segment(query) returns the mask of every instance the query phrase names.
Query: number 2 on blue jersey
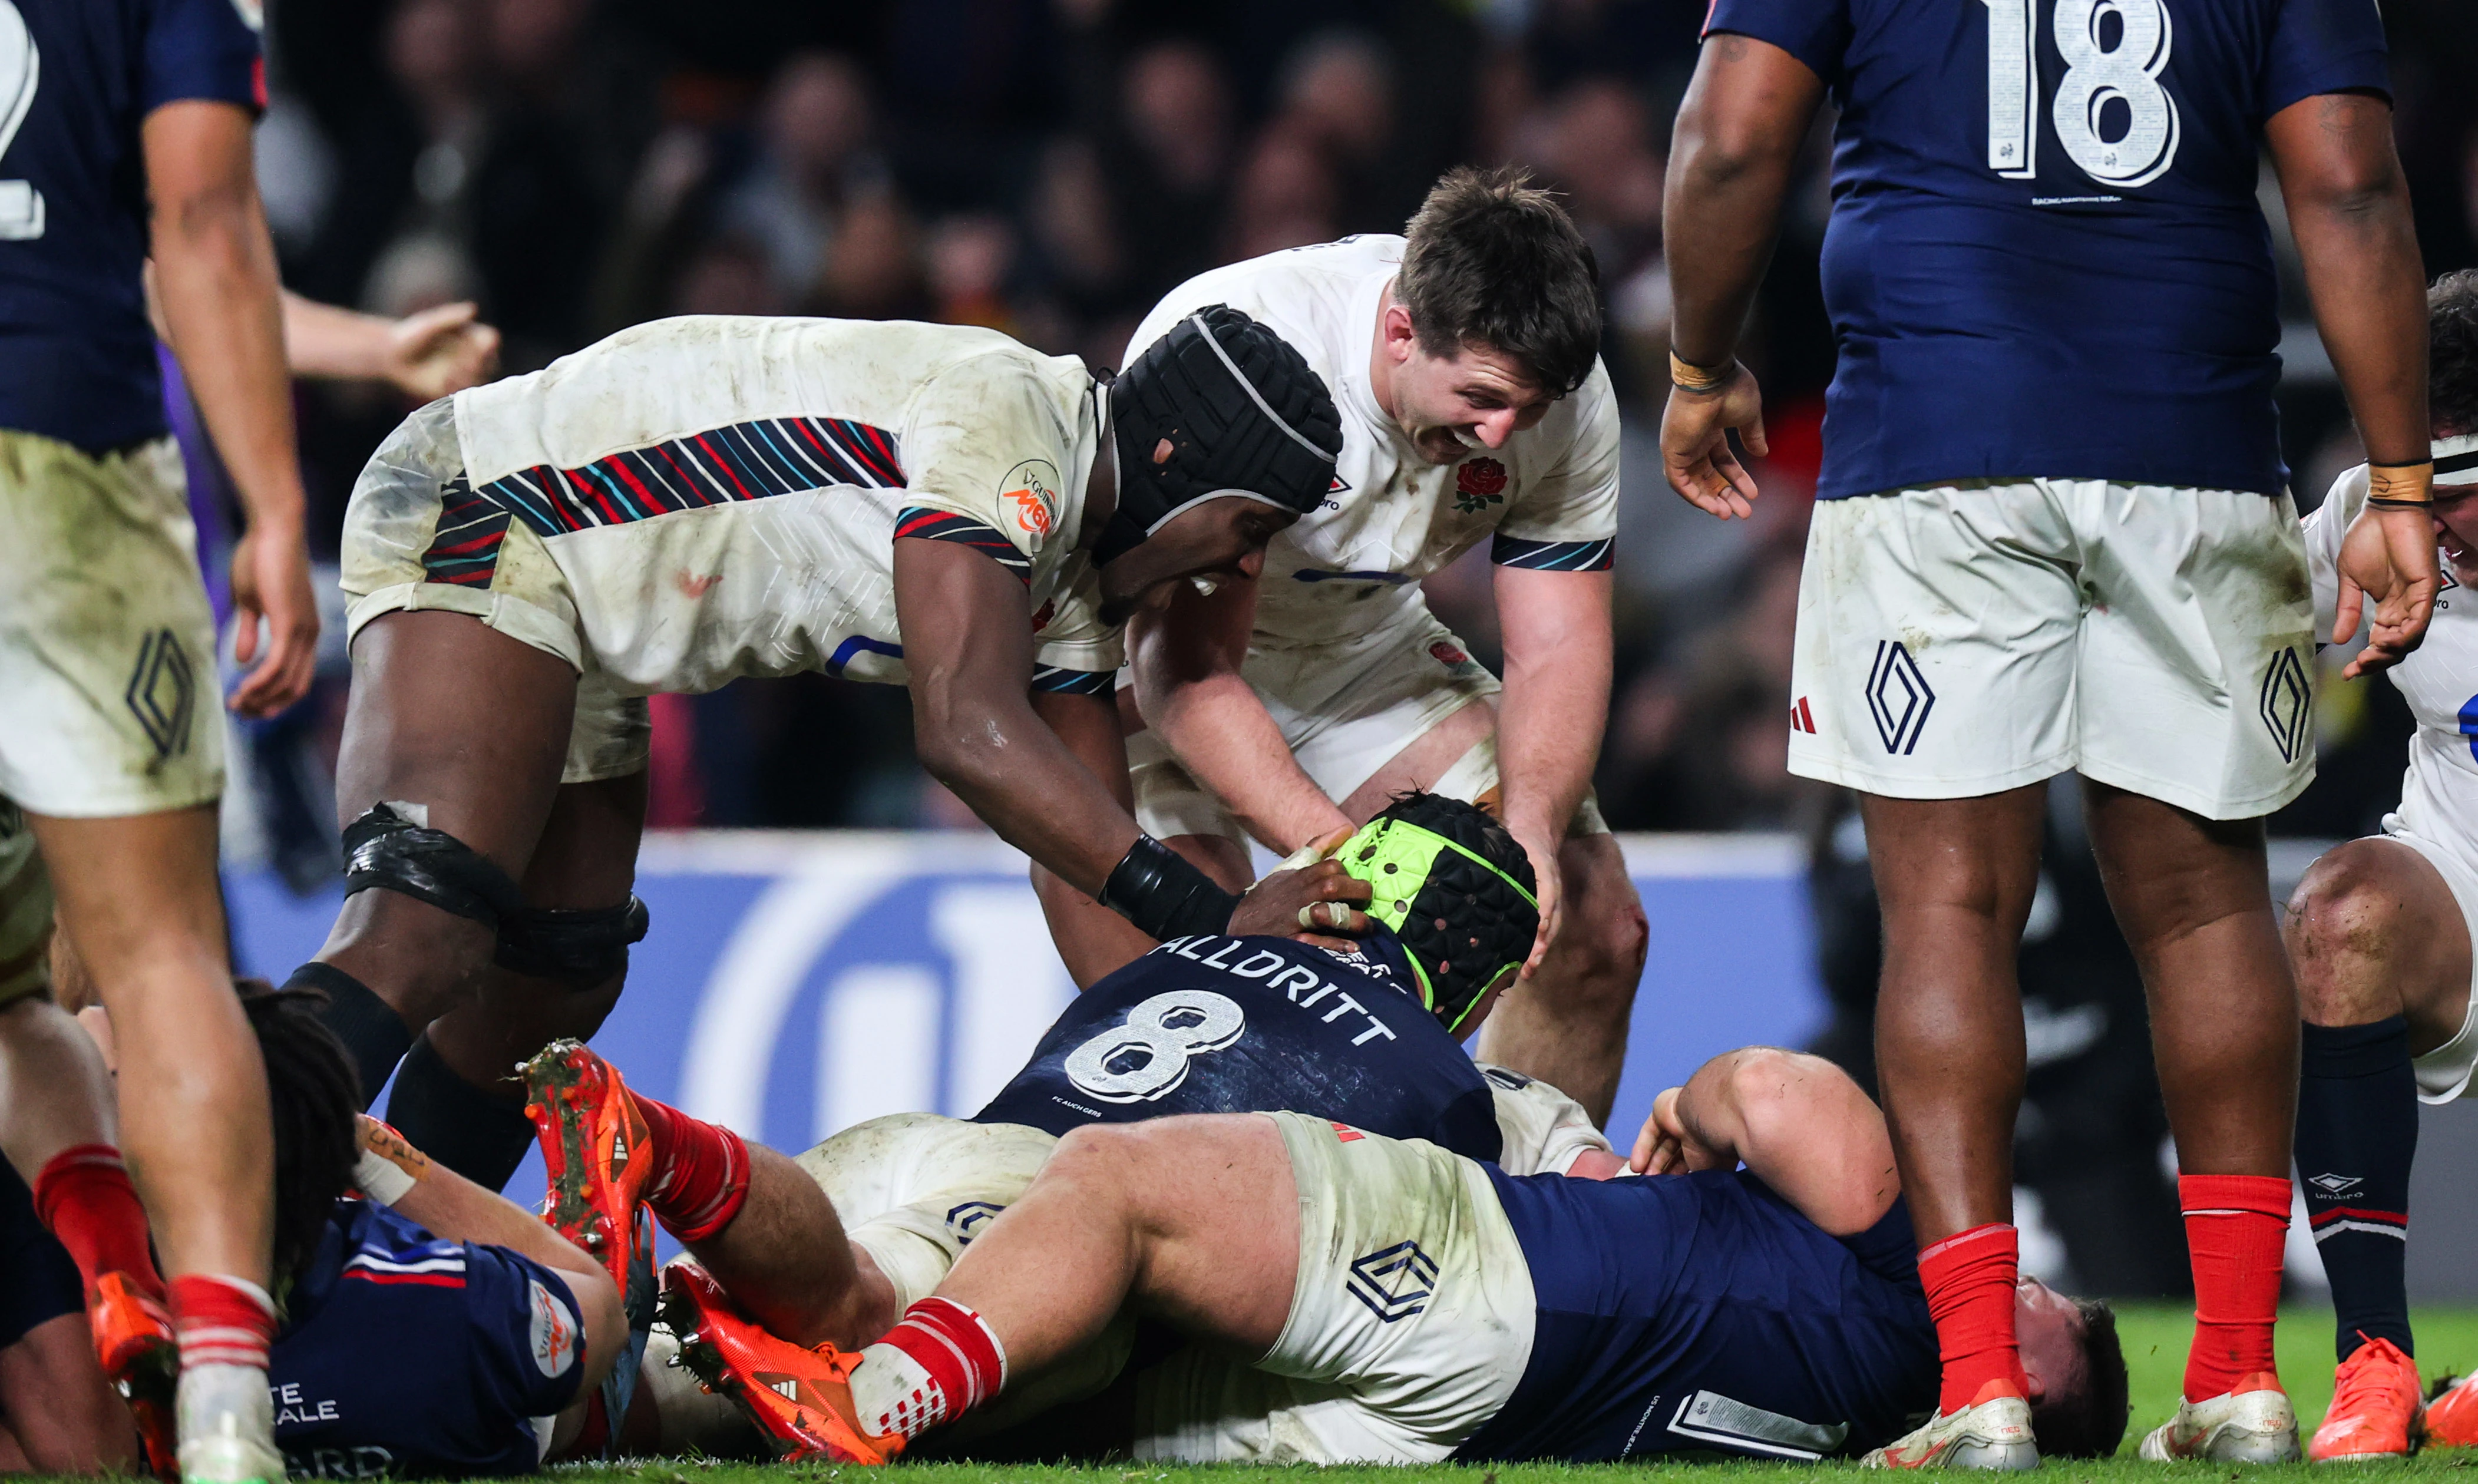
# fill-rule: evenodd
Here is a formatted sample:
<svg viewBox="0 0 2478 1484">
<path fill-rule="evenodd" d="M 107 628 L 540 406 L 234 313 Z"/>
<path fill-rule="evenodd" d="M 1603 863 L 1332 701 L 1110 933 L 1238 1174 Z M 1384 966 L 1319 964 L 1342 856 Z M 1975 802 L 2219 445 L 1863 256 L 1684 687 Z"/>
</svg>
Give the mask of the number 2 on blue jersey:
<svg viewBox="0 0 2478 1484">
<path fill-rule="evenodd" d="M 22 15 L 11 0 L 0 0 L 0 159 L 4 159 L 33 103 L 39 80 L 39 53 Z M 41 238 L 44 230 L 44 201 L 29 181 L 0 179 L 0 240 L 24 240 Z"/>
<path fill-rule="evenodd" d="M 2182 129 L 2176 103 L 2159 80 L 2173 46 L 2173 27 L 2166 0 L 2054 0 L 2053 24 L 2057 48 L 2066 66 L 2054 90 L 2050 113 L 2060 142 L 2072 163 L 2097 184 L 2135 189 L 2157 179 L 2173 164 Z M 2032 179 L 2037 175 L 2038 106 L 2037 0 L 1982 0 L 1989 12 L 1987 75 L 1987 164 L 2006 179 Z M 2113 102 L 2125 106 L 2125 132 L 2113 140 L 2102 136 L 2102 113 Z M 2118 21 L 2113 46 L 2103 46 L 2103 21 L 2111 14 Z"/>
</svg>

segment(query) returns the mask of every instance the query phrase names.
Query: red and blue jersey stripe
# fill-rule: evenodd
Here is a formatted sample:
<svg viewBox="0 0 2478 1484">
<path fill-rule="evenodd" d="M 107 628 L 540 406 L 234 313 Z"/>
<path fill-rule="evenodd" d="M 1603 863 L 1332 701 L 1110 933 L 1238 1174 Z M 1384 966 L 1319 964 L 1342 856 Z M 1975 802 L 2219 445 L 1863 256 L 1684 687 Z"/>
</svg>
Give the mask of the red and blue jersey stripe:
<svg viewBox="0 0 2478 1484">
<path fill-rule="evenodd" d="M 613 454 L 575 468 L 541 465 L 493 480 L 475 490 L 480 497 L 506 510 L 544 537 L 649 518 L 667 514 L 840 485 L 897 489 L 905 482 L 895 436 L 885 430 L 847 419 L 788 417 L 738 423 Z"/>
</svg>

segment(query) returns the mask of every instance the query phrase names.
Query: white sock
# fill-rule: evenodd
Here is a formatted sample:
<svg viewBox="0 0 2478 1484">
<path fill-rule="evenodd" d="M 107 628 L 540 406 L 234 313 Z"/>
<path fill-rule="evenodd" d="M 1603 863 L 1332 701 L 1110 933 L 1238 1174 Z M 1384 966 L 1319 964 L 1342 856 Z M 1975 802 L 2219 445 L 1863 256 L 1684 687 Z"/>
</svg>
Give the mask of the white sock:
<svg viewBox="0 0 2478 1484">
<path fill-rule="evenodd" d="M 951 1418 L 948 1398 L 924 1366 L 895 1345 L 880 1343 L 867 1346 L 850 1377 L 851 1394 L 858 1420 L 864 1431 L 879 1436 L 900 1432 L 907 1440 Z"/>
</svg>

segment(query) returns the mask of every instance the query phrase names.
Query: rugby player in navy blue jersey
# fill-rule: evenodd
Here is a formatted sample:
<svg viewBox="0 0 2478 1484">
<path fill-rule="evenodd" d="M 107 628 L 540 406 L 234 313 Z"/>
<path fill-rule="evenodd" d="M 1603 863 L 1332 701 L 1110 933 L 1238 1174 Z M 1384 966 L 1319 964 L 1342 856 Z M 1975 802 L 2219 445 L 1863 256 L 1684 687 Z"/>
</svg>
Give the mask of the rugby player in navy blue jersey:
<svg viewBox="0 0 2478 1484">
<path fill-rule="evenodd" d="M 320 1020 L 316 992 L 270 990 L 260 981 L 240 981 L 238 998 L 266 1067 L 275 1151 L 274 1270 L 284 1312 L 267 1371 L 276 1442 L 293 1477 L 451 1476 L 531 1473 L 544 1454 L 582 1436 L 592 1398 L 617 1365 L 635 1358 L 619 1292 L 599 1264 L 534 1215 L 432 1163 L 388 1126 L 363 1117 L 350 1060 Z M 59 1246 L 37 1228 L 26 1191 L 0 1183 L 0 1228 L 13 1234 L 13 1319 L 76 1312 L 79 1276 Z M 59 1415 L 30 1418 L 20 1407 L 36 1396 L 0 1362 L 0 1404 L 10 1408 L 4 1423 L 47 1471 L 59 1469 L 63 1435 L 89 1434 L 88 1447 L 105 1463 L 121 1455 L 76 1405 L 87 1388 L 103 1391 L 94 1367 L 63 1367 L 52 1380 Z M 81 1016 L 107 1068 L 119 1060 L 109 1014 L 97 1008 Z"/>
<path fill-rule="evenodd" d="M 1889 1440 L 1934 1404 L 1937 1353 L 1884 1119 L 1847 1076 L 1817 1058 L 1759 1047 L 1719 1057 L 1663 1098 L 1633 1157 L 1643 1178 L 1521 1177 L 1441 1148 L 1297 1113 L 1189 1117 L 1072 1130 L 1015 1204 L 982 1230 L 936 1291 L 857 1355 L 822 1347 L 800 1376 L 805 1402 L 832 1417 L 830 1454 L 860 1463 L 890 1460 L 925 1433 L 999 1407 L 1099 1342 L 1128 1313 L 1164 1322 L 1211 1347 L 1184 1352 L 1131 1388 L 1119 1425 L 1137 1459 L 1338 1463 L 1555 1458 L 1586 1461 L 1683 1454 L 1805 1460 L 1855 1454 Z M 2123 1362 L 2104 1305 L 2078 1303 L 2026 1279 L 2014 1294 L 2034 1405 L 2057 1451 L 2098 1456 L 2116 1446 L 2126 1421 Z"/>
<path fill-rule="evenodd" d="M 1717 516 L 1746 516 L 1757 490 L 1727 438 L 1764 452 L 1758 387 L 1734 355 L 1796 155 L 1828 90 L 1838 111 L 1822 284 L 1838 338 L 1788 704 L 1790 770 L 1858 790 L 1884 921 L 1877 1062 L 1944 1356 L 1937 1418 L 1875 1462 L 2027 1467 L 2037 1457 L 2014 1335 L 2010 1151 L 2026 1050 L 2013 957 L 2036 883 L 2044 780 L 2077 768 L 2110 898 L 2147 984 L 2158 1068 L 2176 1142 L 2199 1318 L 2177 1415 L 2143 1443 L 2146 1457 L 2238 1461 L 2297 1457 L 2297 1427 L 2272 1355 L 2298 1071 L 2297 1001 L 2269 904 L 2261 820 L 2309 783 L 2314 628 L 2305 552 L 2277 438 L 2277 283 L 2256 183 L 2267 148 L 2328 351 L 2371 458 L 2377 539 L 2353 551 L 2345 579 L 2381 597 L 2355 676 L 2394 664 L 2421 641 L 2436 595 L 2421 271 L 2391 137 L 2381 18 L 2372 0 L 1999 0 L 1924 7 L 1894 0 L 1716 0 L 1677 131 L 1664 220 L 1675 304 L 1673 383 L 1661 440 L 1672 485 Z"/>
<path fill-rule="evenodd" d="M 254 0 L 8 0 L 0 5 L 0 1022 L 9 1104 L 0 1147 L 34 1185 L 38 1207 L 79 1263 L 107 1371 L 139 1390 L 157 1450 L 169 1444 L 174 1331 L 180 1336 L 179 1469 L 198 1480 L 279 1479 L 266 1388 L 270 1163 L 266 1091 L 246 1023 L 233 1002 L 215 856 L 222 765 L 215 632 L 161 393 L 141 279 L 151 254 L 169 336 L 250 519 L 232 566 L 243 676 L 231 704 L 253 716 L 281 710 L 307 687 L 316 641 L 270 244 L 252 176 L 249 129 L 264 98 Z M 118 1133 L 91 1050 L 42 995 L 42 947 L 57 907 L 119 1023 L 131 1076 Z M 142 1214 L 117 1152 L 123 1144 L 145 1189 Z M 159 1279 L 145 1246 L 148 1216 L 170 1283 Z"/>
</svg>

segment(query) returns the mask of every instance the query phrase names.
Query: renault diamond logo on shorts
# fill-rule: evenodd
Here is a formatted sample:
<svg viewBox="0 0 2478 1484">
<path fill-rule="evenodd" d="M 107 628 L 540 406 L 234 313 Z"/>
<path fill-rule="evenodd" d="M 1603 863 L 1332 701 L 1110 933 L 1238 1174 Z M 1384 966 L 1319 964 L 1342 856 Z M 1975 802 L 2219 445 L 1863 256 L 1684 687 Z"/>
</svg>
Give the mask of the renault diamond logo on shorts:
<svg viewBox="0 0 2478 1484">
<path fill-rule="evenodd" d="M 167 627 L 144 637 L 124 700 L 155 747 L 159 761 L 187 750 L 195 700 L 195 681 L 190 662 L 174 632 Z"/>
<path fill-rule="evenodd" d="M 1866 694 L 1869 709 L 1888 754 L 1907 755 L 1913 751 L 1935 698 L 1914 660 L 1901 641 L 1880 641 L 1867 682 Z"/>
<path fill-rule="evenodd" d="M 983 1200 L 968 1200 L 950 1209 L 946 1215 L 946 1224 L 960 1245 L 968 1245 L 986 1228 L 987 1224 L 1006 1208 L 1001 1205 Z"/>
<path fill-rule="evenodd" d="M 1435 1287 L 1438 1267 L 1414 1242 L 1405 1241 L 1353 1260 L 1347 1289 L 1383 1322 L 1390 1323 L 1423 1311 Z"/>
<path fill-rule="evenodd" d="M 2309 742 L 2312 714 L 2312 688 L 2295 646 L 2283 648 L 2266 672 L 2260 698 L 2260 712 L 2285 762 L 2294 762 Z"/>
</svg>

